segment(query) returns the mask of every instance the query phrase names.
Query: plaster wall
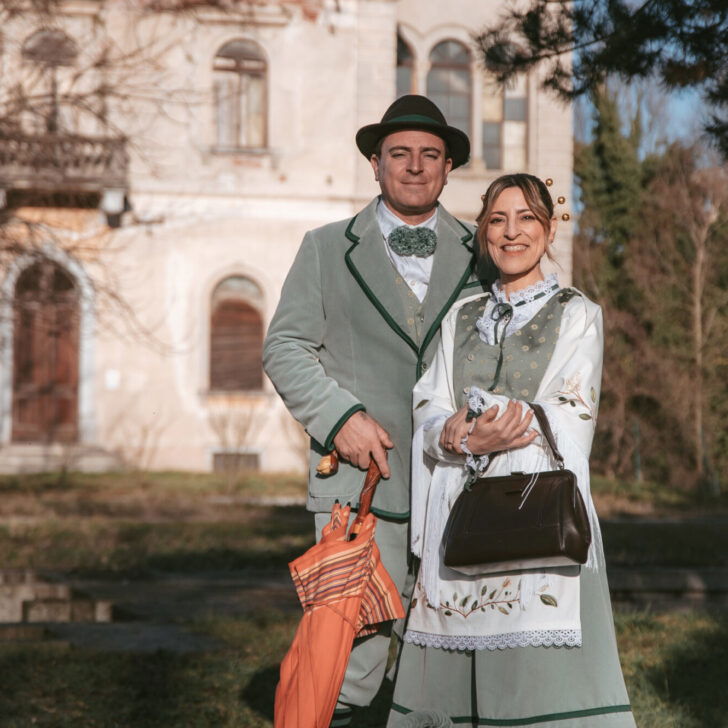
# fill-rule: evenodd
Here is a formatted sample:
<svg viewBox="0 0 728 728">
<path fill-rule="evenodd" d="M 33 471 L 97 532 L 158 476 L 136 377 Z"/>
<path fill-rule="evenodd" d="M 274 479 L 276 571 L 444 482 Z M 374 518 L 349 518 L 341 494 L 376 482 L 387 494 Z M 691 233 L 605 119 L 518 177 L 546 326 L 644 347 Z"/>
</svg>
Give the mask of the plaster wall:
<svg viewBox="0 0 728 728">
<path fill-rule="evenodd" d="M 118 314 L 115 326 L 97 324 L 89 373 L 94 405 L 93 425 L 84 438 L 144 468 L 210 470 L 214 452 L 225 448 L 215 418 L 224 412 L 251 413 L 257 423 L 238 448 L 257 453 L 263 470 L 301 470 L 302 439 L 268 380 L 261 391 L 224 396 L 209 391 L 209 328 L 211 291 L 226 276 L 246 276 L 263 291 L 259 307 L 265 326 L 273 315 L 283 282 L 306 230 L 352 215 L 378 192 L 370 166 L 353 144 L 358 127 L 378 120 L 395 96 L 396 39 L 398 30 L 416 51 L 418 79 L 423 93 L 429 51 L 440 40 L 456 38 L 472 47 L 471 34 L 495 16 L 500 3 L 464 0 L 447 3 L 418 0 L 327 0 L 316 19 L 305 19 L 298 7 L 273 3 L 260 8 L 255 23 L 212 12 L 198 16 L 159 16 L 134 26 L 120 3 L 103 5 L 120 41 L 160 49 L 160 68 L 147 67 L 135 81 L 140 87 L 161 89 L 152 102 L 117 103 L 115 110 L 133 138 L 129 194 L 130 209 L 108 247 L 108 263 L 114 267 L 120 293 L 134 312 L 133 323 Z M 268 144 L 264 150 L 229 152 L 216 151 L 211 87 L 213 56 L 226 41 L 242 37 L 257 41 L 268 63 Z M 570 196 L 572 170 L 571 112 L 540 90 L 537 78 L 530 78 L 528 101 L 527 172 L 554 179 L 554 193 Z M 452 174 L 441 201 L 453 213 L 472 222 L 488 183 L 505 170 L 487 170 L 481 161 Z M 556 241 L 562 282 L 571 282 L 571 223 L 562 223 Z M 70 24 L 85 25 L 95 3 L 80 2 Z M 482 76 L 473 51 L 473 83 L 478 95 Z"/>
</svg>

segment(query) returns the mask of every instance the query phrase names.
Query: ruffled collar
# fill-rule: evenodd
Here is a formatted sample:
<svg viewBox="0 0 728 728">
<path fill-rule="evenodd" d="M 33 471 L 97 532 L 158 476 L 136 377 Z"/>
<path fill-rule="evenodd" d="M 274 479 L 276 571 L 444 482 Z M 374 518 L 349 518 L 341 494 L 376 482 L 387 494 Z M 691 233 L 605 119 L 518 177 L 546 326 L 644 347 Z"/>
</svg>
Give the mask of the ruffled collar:
<svg viewBox="0 0 728 728">
<path fill-rule="evenodd" d="M 556 274 L 552 273 L 547 275 L 545 279 L 538 281 L 531 285 L 512 293 L 509 300 L 501 284 L 500 280 L 496 280 L 492 285 L 491 290 L 494 297 L 499 303 L 510 303 L 514 308 L 523 306 L 533 302 L 546 296 L 550 297 L 560 288 Z"/>
<path fill-rule="evenodd" d="M 556 274 L 550 273 L 545 279 L 512 293 L 508 300 L 499 280 L 494 282 L 491 289 L 492 295 L 488 302 L 482 315 L 476 322 L 480 338 L 486 343 L 491 345 L 498 344 L 507 328 L 507 335 L 511 335 L 520 329 L 531 320 L 560 288 Z"/>
</svg>

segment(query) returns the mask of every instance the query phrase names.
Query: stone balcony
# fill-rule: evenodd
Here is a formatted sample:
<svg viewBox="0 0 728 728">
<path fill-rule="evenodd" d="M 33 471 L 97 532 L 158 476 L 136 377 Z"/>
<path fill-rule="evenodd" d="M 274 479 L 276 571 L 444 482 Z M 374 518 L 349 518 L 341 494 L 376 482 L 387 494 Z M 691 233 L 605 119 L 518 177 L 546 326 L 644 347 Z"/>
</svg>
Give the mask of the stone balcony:
<svg viewBox="0 0 728 728">
<path fill-rule="evenodd" d="M 124 190 L 127 186 L 128 160 L 126 141 L 122 138 L 99 138 L 69 134 L 26 135 L 18 133 L 0 134 L 0 189 L 101 192 L 107 190 Z"/>
</svg>

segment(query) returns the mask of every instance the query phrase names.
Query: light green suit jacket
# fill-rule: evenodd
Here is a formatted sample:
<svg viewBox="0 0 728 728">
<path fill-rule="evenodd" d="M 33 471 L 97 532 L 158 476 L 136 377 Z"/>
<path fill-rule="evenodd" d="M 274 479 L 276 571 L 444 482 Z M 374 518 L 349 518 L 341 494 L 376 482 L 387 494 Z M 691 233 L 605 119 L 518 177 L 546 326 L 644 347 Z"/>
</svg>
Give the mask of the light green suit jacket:
<svg viewBox="0 0 728 728">
<path fill-rule="evenodd" d="M 395 283 L 396 273 L 388 257 L 376 216 L 377 198 L 353 218 L 327 225 L 307 233 L 282 289 L 280 302 L 265 339 L 263 359 L 265 370 L 289 410 L 311 436 L 308 509 L 317 512 L 330 510 L 335 500 L 357 504 L 364 473 L 344 462 L 335 476 L 319 477 L 315 470 L 321 455 L 333 449 L 333 438 L 350 415 L 364 409 L 388 431 L 396 447 L 388 453 L 392 477 L 379 485 L 372 510 L 379 515 L 405 519 L 409 516 L 410 455 L 412 432 L 411 398 L 413 386 L 434 357 L 442 319 L 456 299 L 488 288 L 492 280 L 478 280 L 473 252 L 474 228 L 454 218 L 440 205 L 437 226 L 438 241 L 428 291 L 422 310 L 424 317 L 420 346 L 409 334 L 403 301 Z"/>
</svg>

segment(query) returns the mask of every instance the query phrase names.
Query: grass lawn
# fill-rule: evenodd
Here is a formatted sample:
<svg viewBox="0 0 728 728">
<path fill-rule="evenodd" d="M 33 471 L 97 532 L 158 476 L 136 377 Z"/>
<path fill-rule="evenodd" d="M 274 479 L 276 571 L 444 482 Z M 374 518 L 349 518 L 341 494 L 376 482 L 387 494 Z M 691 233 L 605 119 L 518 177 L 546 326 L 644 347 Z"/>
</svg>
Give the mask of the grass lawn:
<svg viewBox="0 0 728 728">
<path fill-rule="evenodd" d="M 108 654 L 94 651 L 45 647 L 0 646 L 0 667 L 3 677 L 3 689 L 0 693 L 0 725 L 6 728 L 26 728 L 30 726 L 123 728 L 267 728 L 272 725 L 272 706 L 279 660 L 287 648 L 297 620 L 296 616 L 260 612 L 238 620 L 212 619 L 189 626 L 218 638 L 225 646 L 213 652 L 180 655 L 163 652 L 148 654 Z M 728 617 L 702 614 L 680 615 L 618 614 L 616 621 L 625 676 L 639 728 L 719 728 L 726 725 L 728 697 L 723 685 L 728 669 Z M 371 728 L 385 724 L 387 689 L 371 712 L 355 716 L 355 726 Z"/>
<path fill-rule="evenodd" d="M 133 579 L 158 572 L 249 570 L 285 570 L 285 564 L 312 543 L 311 518 L 302 508 L 249 505 L 248 497 L 279 493 L 299 496 L 306 490 L 299 479 L 256 476 L 238 480 L 170 473 L 150 475 L 56 476 L 0 477 L 0 564 L 113 579 Z M 26 728 L 31 726 L 124 728 L 270 727 L 278 664 L 292 637 L 299 615 L 253 607 L 237 617 L 192 617 L 181 626 L 217 639 L 218 648 L 192 653 L 111 653 L 52 644 L 30 645 L 0 643 L 0 673 L 4 678 L 0 697 L 0 728 Z M 728 615 L 713 613 L 669 614 L 617 613 L 616 622 L 624 671 L 639 728 L 691 728 L 728 726 L 728 693 L 722 688 L 728 671 Z M 677 531 L 669 523 L 647 528 L 624 519 L 604 529 L 609 562 L 629 564 L 726 564 L 728 529 L 702 521 Z M 637 515 L 658 512 L 706 515 L 700 502 L 677 498 L 677 503 L 665 503 L 665 495 L 655 490 L 648 508 L 628 489 L 626 495 L 610 484 L 598 485 L 618 514 Z M 371 712 L 355 717 L 358 728 L 384 725 L 387 697 L 386 689 Z"/>
</svg>

